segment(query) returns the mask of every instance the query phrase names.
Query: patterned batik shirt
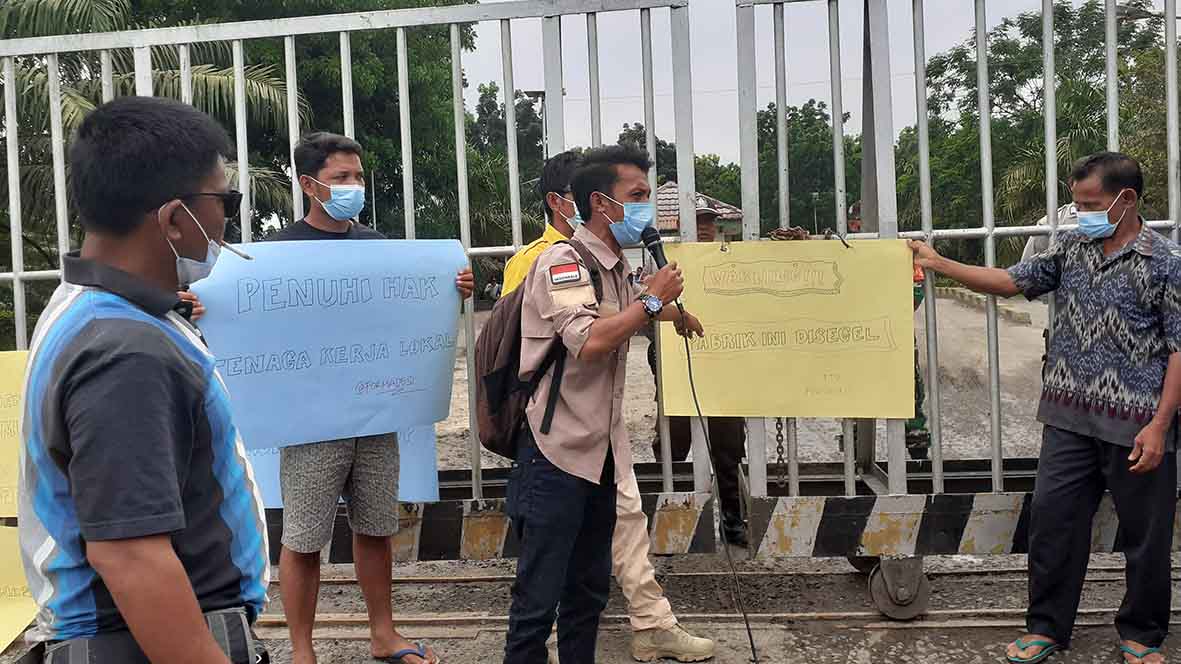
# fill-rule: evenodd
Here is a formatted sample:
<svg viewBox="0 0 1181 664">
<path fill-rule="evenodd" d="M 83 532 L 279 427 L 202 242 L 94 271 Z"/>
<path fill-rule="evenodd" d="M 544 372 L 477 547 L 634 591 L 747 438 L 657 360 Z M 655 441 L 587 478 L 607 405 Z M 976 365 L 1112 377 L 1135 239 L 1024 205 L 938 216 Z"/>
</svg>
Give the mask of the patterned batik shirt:
<svg viewBox="0 0 1181 664">
<path fill-rule="evenodd" d="M 1093 241 L 1077 231 L 1064 232 L 1046 251 L 1016 265 L 1008 270 L 1019 289 L 1030 299 L 1054 291 L 1056 315 L 1043 376 L 1043 391 L 1037 419 L 1044 424 L 1130 448 L 1136 435 L 1154 416 L 1160 400 L 1169 355 L 1181 351 L 1181 248 L 1147 226 L 1141 218 L 1142 229 L 1135 240 L 1109 256 L 1104 255 L 1102 240 Z M 1167 450 L 1174 451 L 1177 428 L 1174 423 L 1166 436 Z"/>
</svg>

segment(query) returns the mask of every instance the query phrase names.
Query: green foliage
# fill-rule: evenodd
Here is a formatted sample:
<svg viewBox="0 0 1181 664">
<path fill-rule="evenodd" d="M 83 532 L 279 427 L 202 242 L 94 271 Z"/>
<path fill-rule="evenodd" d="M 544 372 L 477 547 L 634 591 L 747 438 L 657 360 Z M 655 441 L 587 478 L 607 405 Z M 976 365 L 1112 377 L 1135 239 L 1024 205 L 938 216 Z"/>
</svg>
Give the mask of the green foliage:
<svg viewBox="0 0 1181 664">
<path fill-rule="evenodd" d="M 1007 18 L 989 32 L 989 83 L 996 224 L 1001 225 L 1030 225 L 1046 213 L 1043 40 L 1041 11 L 1034 11 Z M 931 170 L 934 226 L 940 229 L 982 226 L 975 35 L 949 51 L 935 56 L 928 62 Z M 1067 179 L 1072 161 L 1106 148 L 1105 65 L 1105 28 L 1103 3 L 1093 0 L 1076 7 L 1066 0 L 1060 0 L 1054 5 L 1056 118 L 1057 186 L 1059 204 L 1069 201 Z M 1146 178 L 1144 214 L 1161 219 L 1167 211 L 1165 177 L 1165 122 L 1159 113 L 1145 113 L 1145 109 L 1165 109 L 1162 17 L 1151 13 L 1152 19 L 1118 21 L 1118 72 L 1121 148 L 1142 162 Z M 896 149 L 900 217 L 905 228 L 920 228 L 917 164 L 917 139 L 912 129 L 904 131 Z M 953 257 L 976 263 L 984 261 L 982 241 L 953 241 L 942 248 Z M 998 242 L 998 263 L 1008 265 L 1019 258 L 1024 242 L 1015 238 Z M 1130 0 L 1123 4 L 1134 10 L 1154 12 L 1151 0 Z"/>
<path fill-rule="evenodd" d="M 995 213 L 997 225 L 1030 225 L 1045 213 L 1045 152 L 1041 14 L 1035 11 L 1007 18 L 989 32 L 989 83 Z M 207 0 L 0 0 L 0 39 L 468 3 L 472 0 Z M 496 83 L 477 85 L 478 102 L 464 118 L 472 242 L 479 247 L 512 244 L 507 113 L 515 118 L 524 241 L 537 237 L 544 223 L 535 186 L 543 162 L 542 123 L 536 105 L 517 91 L 506 104 Z M 450 35 L 446 26 L 407 29 L 414 205 L 418 237 L 458 237 L 460 215 L 451 78 Z M 983 222 L 974 34 L 928 61 L 929 124 L 933 222 L 936 228 L 979 227 Z M 364 164 L 372 179 L 369 200 L 381 232 L 400 238 L 406 213 L 403 186 L 397 41 L 392 30 L 351 34 L 356 135 L 365 148 Z M 1103 2 L 1090 0 L 1077 7 L 1067 0 L 1055 3 L 1058 199 L 1070 200 L 1066 180 L 1072 161 L 1106 146 Z M 1167 216 L 1166 108 L 1162 17 L 1119 20 L 1120 146 L 1142 162 L 1146 175 L 1145 216 Z M 292 220 L 283 39 L 250 40 L 246 45 L 249 148 L 256 238 Z M 46 269 L 58 265 L 46 65 L 43 58 L 16 59 L 23 223 L 26 269 Z M 788 223 L 811 228 L 814 214 L 820 230 L 835 226 L 836 203 L 832 157 L 832 119 L 824 102 L 813 100 L 787 108 Z M 300 130 L 344 131 L 339 37 L 329 34 L 296 37 Z M 228 43 L 192 46 L 194 103 L 234 131 L 233 77 Z M 62 116 L 67 136 L 101 100 L 98 54 L 62 53 L 59 64 L 63 95 Z M 758 112 L 759 213 L 763 232 L 779 225 L 776 108 L 771 105 Z M 907 230 L 921 228 L 917 130 L 912 126 L 901 131 L 895 150 L 900 225 Z M 695 158 L 697 190 L 741 206 L 741 168 L 708 153 Z M 179 54 L 175 47 L 153 48 L 156 94 L 180 97 Z M 861 137 L 844 138 L 845 206 L 860 200 Z M 135 92 L 131 51 L 112 52 L 116 95 Z M 677 179 L 676 145 L 657 137 L 655 157 L 659 183 Z M 948 255 L 977 264 L 983 261 L 982 241 L 947 241 L 940 246 Z M 11 290 L 0 289 L 0 345 L 12 345 Z M 639 123 L 625 123 L 618 137 L 619 143 L 646 146 L 646 127 Z M 50 291 L 48 282 L 30 285 L 28 310 L 38 313 Z M 998 242 L 1000 264 L 1010 263 L 1021 253 L 1021 240 Z M 478 288 L 501 268 L 500 260 L 477 259 Z M 0 234 L 9 232 L 8 190 L 0 186 Z M 474 47 L 475 32 L 467 25 L 460 33 L 464 49 Z M 1155 11 L 1152 0 L 1126 0 L 1133 10 Z M 7 252 L 0 251 L 0 270 L 8 270 Z"/>
<path fill-rule="evenodd" d="M 814 216 L 820 229 L 836 227 L 831 120 L 824 102 L 810 100 L 801 107 L 787 107 L 788 137 L 789 223 L 812 228 Z M 758 113 L 760 216 L 762 231 L 767 232 L 779 225 L 778 196 L 778 157 L 776 137 L 776 108 L 772 104 Z M 695 157 L 696 190 L 733 205 L 741 206 L 741 168 L 735 163 L 722 164 L 718 155 L 705 154 Z M 844 149 L 847 193 L 846 201 L 851 203 L 859 198 L 861 150 L 859 137 L 845 137 Z M 676 180 L 676 145 L 656 137 L 658 184 Z M 618 144 L 627 144 L 642 148 L 646 143 L 644 125 L 624 124 L 618 139 Z M 671 169 L 661 170 L 661 164 L 673 164 Z"/>
</svg>

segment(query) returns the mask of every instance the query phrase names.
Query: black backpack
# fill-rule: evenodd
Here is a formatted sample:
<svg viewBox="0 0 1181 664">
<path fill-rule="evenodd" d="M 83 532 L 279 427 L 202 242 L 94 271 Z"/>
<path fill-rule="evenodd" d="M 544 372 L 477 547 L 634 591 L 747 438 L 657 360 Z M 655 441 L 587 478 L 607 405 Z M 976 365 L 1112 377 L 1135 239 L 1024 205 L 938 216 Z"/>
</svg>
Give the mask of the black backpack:
<svg viewBox="0 0 1181 664">
<path fill-rule="evenodd" d="M 523 285 L 497 301 L 475 344 L 476 400 L 477 423 L 480 442 L 488 450 L 506 458 L 516 459 L 516 439 L 525 421 L 525 410 L 540 381 L 552 366 L 554 370 L 541 428 L 543 435 L 549 432 L 560 390 L 567 352 L 559 338 L 538 368 L 527 381 L 520 380 L 521 316 L 526 287 Z M 585 245 L 575 239 L 564 241 L 575 249 L 590 275 L 597 301 L 602 300 L 602 285 L 599 265 Z"/>
</svg>

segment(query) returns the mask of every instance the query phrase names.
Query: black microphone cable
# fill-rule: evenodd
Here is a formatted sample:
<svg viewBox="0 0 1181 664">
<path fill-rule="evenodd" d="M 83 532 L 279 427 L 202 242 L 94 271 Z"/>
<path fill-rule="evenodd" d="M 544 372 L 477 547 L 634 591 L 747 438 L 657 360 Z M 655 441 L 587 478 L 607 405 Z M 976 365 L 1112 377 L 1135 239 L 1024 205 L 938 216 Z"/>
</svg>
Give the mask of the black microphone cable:
<svg viewBox="0 0 1181 664">
<path fill-rule="evenodd" d="M 732 599 L 742 616 L 750 647 L 752 664 L 760 664 L 749 617 L 742 600 L 742 594 L 738 575 L 723 527 L 721 531 L 723 550 L 730 573 Z M 711 480 L 716 502 L 720 510 L 720 487 L 717 481 L 717 472 L 713 465 L 712 443 L 696 390 L 692 364 L 691 349 L 688 335 L 683 335 L 686 356 L 689 385 L 697 416 L 706 444 L 706 448 L 710 464 L 713 471 Z M 650 253 L 659 270 L 668 264 L 663 252 L 662 241 L 657 230 L 650 227 L 645 229 L 642 238 L 645 246 Z M 682 303 L 678 300 L 674 302 L 680 314 L 683 327 L 685 320 L 685 311 Z"/>
<path fill-rule="evenodd" d="M 738 575 L 725 533 L 724 524 L 721 530 L 723 549 L 730 573 L 732 599 L 735 603 L 742 616 L 751 652 L 751 664 L 759 664 L 759 660 L 749 617 L 742 601 L 742 594 Z M 712 445 L 710 439 L 707 424 L 702 412 L 695 385 L 692 362 L 690 345 L 688 336 L 682 336 L 686 354 L 688 379 L 691 393 L 697 414 L 698 423 L 702 430 L 711 466 L 713 465 Z M 720 510 L 720 487 L 717 480 L 717 472 L 715 467 L 711 479 L 715 497 Z M 681 314 L 682 322 L 684 321 L 685 312 L 682 304 L 677 300 L 676 305 Z"/>
</svg>

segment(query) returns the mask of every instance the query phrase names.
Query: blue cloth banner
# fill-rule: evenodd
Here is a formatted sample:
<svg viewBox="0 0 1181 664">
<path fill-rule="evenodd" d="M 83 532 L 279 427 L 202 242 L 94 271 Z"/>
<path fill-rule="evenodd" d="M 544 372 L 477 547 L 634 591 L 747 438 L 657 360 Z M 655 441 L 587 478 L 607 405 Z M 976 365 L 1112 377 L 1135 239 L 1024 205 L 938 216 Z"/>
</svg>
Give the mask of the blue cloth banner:
<svg viewBox="0 0 1181 664">
<path fill-rule="evenodd" d="M 402 503 L 439 502 L 439 495 L 435 432 L 433 426 L 422 426 L 399 433 L 399 459 L 398 497 Z M 253 469 L 254 477 L 266 508 L 283 508 L 279 475 L 280 459 L 280 450 L 276 448 L 246 450 Z"/>
<path fill-rule="evenodd" d="M 460 243 L 449 240 L 376 240 L 331 242 L 313 241 L 257 243 L 244 248 L 255 258 L 248 262 L 228 253 L 209 277 L 192 288 L 208 310 L 198 324 L 217 359 L 217 366 L 231 395 L 235 420 L 247 448 L 261 449 L 409 430 L 445 419 L 449 410 L 461 298 L 454 284 L 457 272 L 468 263 Z"/>
</svg>

